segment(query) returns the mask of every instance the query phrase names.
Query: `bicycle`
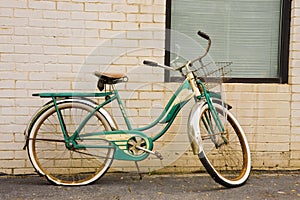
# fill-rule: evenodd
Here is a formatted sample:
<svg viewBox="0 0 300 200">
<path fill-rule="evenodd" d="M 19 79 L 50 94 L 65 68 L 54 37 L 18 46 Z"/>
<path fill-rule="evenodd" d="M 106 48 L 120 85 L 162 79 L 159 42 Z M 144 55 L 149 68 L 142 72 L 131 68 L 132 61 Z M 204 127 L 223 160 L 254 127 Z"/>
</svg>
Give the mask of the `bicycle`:
<svg viewBox="0 0 300 200">
<path fill-rule="evenodd" d="M 153 150 L 155 142 L 164 135 L 172 124 L 179 111 L 194 97 L 195 103 L 190 112 L 188 123 L 188 135 L 193 152 L 200 160 L 212 178 L 218 183 L 226 187 L 237 187 L 245 184 L 250 174 L 251 164 L 250 149 L 244 132 L 237 120 L 230 111 L 231 106 L 222 102 L 220 94 L 208 90 L 202 77 L 198 77 L 196 72 L 205 68 L 202 59 L 207 55 L 211 45 L 211 39 L 207 34 L 199 31 L 198 35 L 209 42 L 204 54 L 193 60 L 188 61 L 184 64 L 174 68 L 156 63 L 152 61 L 144 61 L 145 65 L 179 71 L 185 79 L 170 99 L 160 116 L 147 126 L 136 128 L 132 127 L 115 84 L 128 81 L 126 75 L 118 74 L 95 72 L 98 79 L 98 87 L 100 92 L 91 93 L 77 92 L 55 93 L 38 93 L 32 95 L 44 98 L 52 98 L 49 102 L 40 108 L 30 121 L 25 130 L 26 142 L 24 149 L 27 147 L 28 156 L 33 166 L 38 174 L 47 178 L 51 183 L 59 185 L 86 185 L 94 182 L 104 175 L 110 167 L 114 159 L 130 161 L 141 161 L 147 158 L 150 154 L 163 159 L 161 154 Z M 127 126 L 127 130 L 119 130 L 115 120 L 103 107 L 113 101 L 117 102 Z M 142 132 L 159 124 L 166 124 L 162 131 L 151 137 Z M 89 97 L 105 97 L 104 102 L 98 104 Z M 187 96 L 178 103 L 176 97 L 183 93 Z M 199 61 L 201 68 L 193 69 L 195 61 Z"/>
</svg>

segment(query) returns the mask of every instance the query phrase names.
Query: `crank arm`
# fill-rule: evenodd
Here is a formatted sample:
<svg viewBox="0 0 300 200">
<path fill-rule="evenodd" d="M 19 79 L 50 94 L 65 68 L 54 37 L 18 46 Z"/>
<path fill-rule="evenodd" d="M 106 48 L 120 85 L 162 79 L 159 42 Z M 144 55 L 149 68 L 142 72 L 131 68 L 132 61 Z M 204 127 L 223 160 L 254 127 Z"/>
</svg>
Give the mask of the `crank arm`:
<svg viewBox="0 0 300 200">
<path fill-rule="evenodd" d="M 144 151 L 150 154 L 154 155 L 161 160 L 164 158 L 162 156 L 159 152 L 155 151 L 155 152 L 144 148 L 139 146 L 136 146 L 137 149 Z"/>
</svg>

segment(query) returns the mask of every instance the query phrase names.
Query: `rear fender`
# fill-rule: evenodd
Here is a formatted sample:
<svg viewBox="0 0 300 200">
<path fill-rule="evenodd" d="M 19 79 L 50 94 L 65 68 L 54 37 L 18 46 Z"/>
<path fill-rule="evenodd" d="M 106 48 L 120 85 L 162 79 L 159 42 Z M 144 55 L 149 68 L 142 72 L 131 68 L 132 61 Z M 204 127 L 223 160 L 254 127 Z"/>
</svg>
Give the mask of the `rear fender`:
<svg viewBox="0 0 300 200">
<path fill-rule="evenodd" d="M 40 108 L 30 120 L 24 132 L 25 138 L 25 144 L 23 148 L 25 150 L 27 146 L 29 137 L 32 129 L 36 121 L 41 114 L 55 105 L 53 101 L 50 101 Z M 56 103 L 59 104 L 69 102 L 73 102 L 82 103 L 89 106 L 94 108 L 98 106 L 95 102 L 89 99 L 85 98 L 65 98 L 67 99 L 62 99 L 57 101 Z M 111 116 L 109 112 L 107 112 L 104 108 L 100 108 L 99 111 L 103 116 L 109 123 L 111 127 L 112 130 L 117 130 L 118 128 L 116 123 L 112 116 Z"/>
</svg>

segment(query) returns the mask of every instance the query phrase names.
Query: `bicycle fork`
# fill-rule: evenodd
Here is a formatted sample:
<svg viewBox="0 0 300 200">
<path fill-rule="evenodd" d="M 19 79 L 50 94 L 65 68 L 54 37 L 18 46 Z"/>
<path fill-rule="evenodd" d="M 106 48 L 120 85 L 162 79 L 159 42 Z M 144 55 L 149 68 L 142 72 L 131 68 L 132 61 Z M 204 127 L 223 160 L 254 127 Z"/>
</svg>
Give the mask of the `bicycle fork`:
<svg viewBox="0 0 300 200">
<path fill-rule="evenodd" d="M 218 148 L 225 144 L 228 144 L 228 139 L 223 135 L 227 134 L 222 122 L 216 109 L 213 105 L 212 100 L 204 85 L 201 81 L 197 81 L 198 87 L 201 93 L 200 100 L 203 96 L 204 97 L 208 106 L 208 112 L 205 112 L 203 117 L 201 119 L 208 133 L 208 136 L 202 136 L 202 140 L 207 139 L 207 137 L 210 138 L 215 145 L 216 148 Z M 223 142 L 219 143 L 218 142 L 218 135 L 221 135 Z"/>
<path fill-rule="evenodd" d="M 209 139 L 214 143 L 216 148 L 218 148 L 225 144 L 229 143 L 228 142 L 227 138 L 223 136 L 227 133 L 226 132 L 220 119 L 217 112 L 214 107 L 210 107 L 208 111 L 204 113 L 204 116 L 202 116 L 201 121 L 203 122 L 204 126 L 208 133 L 208 135 L 202 136 L 202 140 Z M 218 141 L 218 136 L 220 135 L 222 139 L 222 143 Z"/>
</svg>

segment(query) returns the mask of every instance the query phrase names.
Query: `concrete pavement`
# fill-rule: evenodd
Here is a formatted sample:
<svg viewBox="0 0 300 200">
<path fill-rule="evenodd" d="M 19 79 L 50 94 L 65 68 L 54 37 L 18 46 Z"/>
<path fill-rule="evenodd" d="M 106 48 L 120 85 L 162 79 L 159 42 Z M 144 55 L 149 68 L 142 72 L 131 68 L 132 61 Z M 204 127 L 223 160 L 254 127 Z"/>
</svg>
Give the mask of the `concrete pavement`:
<svg viewBox="0 0 300 200">
<path fill-rule="evenodd" d="M 187 174 L 181 175 L 177 174 L 157 175 L 145 175 L 141 181 L 136 173 L 109 173 L 92 185 L 77 187 L 71 187 L 53 186 L 46 180 L 40 177 L 34 175 L 28 176 L 8 176 L 4 175 L 0 176 L 0 199 L 18 200 L 29 199 L 56 199 L 64 199 L 91 200 L 95 199 L 99 200 L 103 199 L 108 200 L 134 200 L 139 199 L 146 200 L 163 199 L 161 200 L 180 199 L 191 199 L 195 200 L 200 199 L 231 199 L 235 200 L 248 199 L 258 200 L 269 199 L 300 199 L 300 171 L 287 171 L 283 172 L 253 172 L 246 184 L 242 187 L 231 189 L 224 188 L 216 183 L 206 174 Z"/>
</svg>

